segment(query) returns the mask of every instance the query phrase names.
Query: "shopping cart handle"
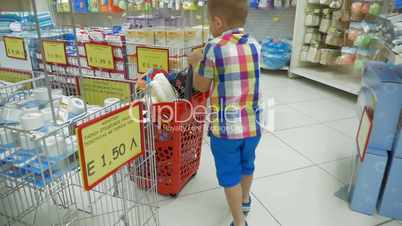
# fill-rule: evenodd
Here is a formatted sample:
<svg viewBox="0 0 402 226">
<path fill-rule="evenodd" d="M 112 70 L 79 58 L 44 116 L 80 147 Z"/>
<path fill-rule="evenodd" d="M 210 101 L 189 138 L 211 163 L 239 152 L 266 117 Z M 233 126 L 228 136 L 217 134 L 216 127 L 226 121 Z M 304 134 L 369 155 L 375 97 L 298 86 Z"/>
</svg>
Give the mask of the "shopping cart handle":
<svg viewBox="0 0 402 226">
<path fill-rule="evenodd" d="M 191 65 L 190 65 L 187 71 L 187 77 L 185 85 L 186 85 L 184 92 L 184 98 L 187 100 L 191 100 L 193 93 L 193 69 Z"/>
</svg>

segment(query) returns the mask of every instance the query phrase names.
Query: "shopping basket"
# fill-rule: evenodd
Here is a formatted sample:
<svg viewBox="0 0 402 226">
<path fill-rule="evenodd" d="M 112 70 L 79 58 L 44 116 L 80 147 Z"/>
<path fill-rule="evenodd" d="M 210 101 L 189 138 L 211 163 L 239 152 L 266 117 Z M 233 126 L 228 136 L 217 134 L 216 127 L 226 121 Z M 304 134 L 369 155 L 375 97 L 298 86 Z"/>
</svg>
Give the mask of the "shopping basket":
<svg viewBox="0 0 402 226">
<path fill-rule="evenodd" d="M 189 101 L 181 100 L 174 102 L 157 103 L 153 105 L 154 139 L 156 153 L 156 157 L 158 192 L 163 195 L 176 196 L 197 172 L 199 168 L 202 143 L 202 139 L 206 113 L 207 94 L 203 93 L 197 93 L 192 96 Z M 147 182 L 149 175 L 137 175 L 136 181 L 139 186 L 145 188 L 149 186 Z M 142 173 L 147 172 L 147 166 L 143 165 Z M 138 178 L 144 178 L 141 180 Z"/>
<path fill-rule="evenodd" d="M 161 103 L 154 105 L 154 114 L 157 118 L 155 124 L 155 138 L 158 184 L 158 192 L 163 195 L 167 195 L 176 196 L 182 190 L 184 186 L 197 172 L 199 168 L 205 117 L 205 110 L 207 95 L 203 93 L 199 93 L 192 96 L 189 102 L 185 101 L 180 101 L 172 103 Z"/>
</svg>

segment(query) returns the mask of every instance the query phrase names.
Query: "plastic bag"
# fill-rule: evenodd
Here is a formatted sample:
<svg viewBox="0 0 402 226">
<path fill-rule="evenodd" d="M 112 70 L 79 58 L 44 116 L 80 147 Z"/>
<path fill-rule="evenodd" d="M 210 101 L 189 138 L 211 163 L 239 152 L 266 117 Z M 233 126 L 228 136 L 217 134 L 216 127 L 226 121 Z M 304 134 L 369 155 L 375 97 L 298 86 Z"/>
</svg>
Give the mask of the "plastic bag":
<svg viewBox="0 0 402 226">
<path fill-rule="evenodd" d="M 264 68 L 272 70 L 278 70 L 283 68 L 289 65 L 290 64 L 291 54 L 291 45 L 289 40 L 281 40 L 270 38 L 263 40 L 262 45 L 261 54 L 262 58 L 262 62 L 264 66 Z"/>
</svg>

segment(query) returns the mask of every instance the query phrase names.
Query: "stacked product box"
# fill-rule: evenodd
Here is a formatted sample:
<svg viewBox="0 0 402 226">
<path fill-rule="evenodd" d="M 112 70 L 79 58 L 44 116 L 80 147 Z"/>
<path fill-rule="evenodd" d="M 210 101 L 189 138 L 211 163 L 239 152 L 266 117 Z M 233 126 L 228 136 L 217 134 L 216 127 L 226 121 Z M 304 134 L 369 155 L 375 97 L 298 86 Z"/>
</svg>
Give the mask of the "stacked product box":
<svg viewBox="0 0 402 226">
<path fill-rule="evenodd" d="M 381 192 L 381 187 L 390 162 L 390 156 L 395 157 L 392 153 L 393 150 L 402 108 L 402 66 L 394 66 L 381 63 L 376 63 L 372 62 L 367 65 L 363 78 L 363 86 L 362 91 L 359 97 L 359 103 L 361 109 L 368 108 L 372 113 L 372 128 L 367 150 L 364 160 L 360 164 L 357 171 L 357 176 L 353 186 L 353 191 L 351 195 L 351 208 L 355 211 L 371 215 L 375 213 L 378 202 Z"/>
<path fill-rule="evenodd" d="M 388 170 L 385 181 L 384 180 L 384 185 L 378 208 L 379 213 L 383 216 L 395 219 L 402 220 L 402 165 L 402 117 L 399 126 L 399 132 L 397 137 L 395 143 L 393 150 L 390 155 L 391 158 L 388 166 Z"/>
</svg>

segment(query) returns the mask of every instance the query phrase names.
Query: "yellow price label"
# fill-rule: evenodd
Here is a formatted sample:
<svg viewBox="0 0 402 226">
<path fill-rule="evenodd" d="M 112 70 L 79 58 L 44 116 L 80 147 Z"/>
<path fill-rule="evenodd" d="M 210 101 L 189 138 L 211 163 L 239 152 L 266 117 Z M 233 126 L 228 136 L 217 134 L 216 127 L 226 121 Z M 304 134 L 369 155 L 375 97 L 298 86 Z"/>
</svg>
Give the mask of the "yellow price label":
<svg viewBox="0 0 402 226">
<path fill-rule="evenodd" d="M 67 65 L 67 58 L 66 54 L 65 43 L 62 41 L 52 41 L 46 40 L 44 41 L 43 42 L 43 48 L 46 62 L 49 63 Z"/>
<path fill-rule="evenodd" d="M 156 48 L 142 47 L 138 46 L 137 49 L 137 67 L 138 73 L 145 73 L 150 69 L 156 69 L 158 68 L 167 71 L 169 70 L 169 50 L 167 49 Z"/>
<path fill-rule="evenodd" d="M 77 127 L 77 136 L 79 143 L 81 171 L 84 183 L 84 187 L 88 191 L 104 180 L 115 173 L 118 169 L 127 164 L 143 153 L 144 149 L 143 117 L 142 116 L 143 106 L 141 102 L 136 102 L 128 106 L 123 107 L 100 118 L 92 120 Z"/>
<path fill-rule="evenodd" d="M 85 46 L 88 64 L 90 66 L 96 68 L 111 70 L 115 69 L 113 50 L 112 46 L 102 44 L 86 43 Z"/>
<path fill-rule="evenodd" d="M 18 82 L 27 80 L 32 79 L 32 74 L 28 72 L 24 72 L 16 71 L 8 69 L 0 68 L 0 80 L 8 82 L 16 83 Z M 30 83 L 29 83 L 25 85 L 25 88 L 28 89 L 32 88 L 32 84 Z"/>
<path fill-rule="evenodd" d="M 93 105 L 99 105 L 103 106 L 105 99 L 111 97 L 118 98 L 122 100 L 126 100 L 130 98 L 132 94 L 131 83 L 127 82 L 103 79 L 87 78 L 82 78 L 79 85 L 83 91 L 83 95 L 84 99 L 88 104 Z"/>
<path fill-rule="evenodd" d="M 24 60 L 28 59 L 27 58 L 24 39 L 16 37 L 4 37 L 3 39 L 4 41 L 6 53 L 7 57 L 12 58 Z"/>
</svg>

